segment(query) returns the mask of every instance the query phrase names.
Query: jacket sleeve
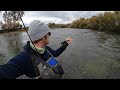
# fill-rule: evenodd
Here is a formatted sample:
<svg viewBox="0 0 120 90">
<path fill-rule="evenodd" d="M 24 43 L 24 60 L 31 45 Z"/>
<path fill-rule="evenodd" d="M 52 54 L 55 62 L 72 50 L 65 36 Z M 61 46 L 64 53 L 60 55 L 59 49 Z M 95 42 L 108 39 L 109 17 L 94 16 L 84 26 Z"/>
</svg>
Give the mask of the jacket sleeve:
<svg viewBox="0 0 120 90">
<path fill-rule="evenodd" d="M 65 49 L 66 49 L 69 44 L 65 41 L 63 42 L 62 42 L 60 47 L 58 49 L 54 50 L 49 47 L 47 47 L 47 48 L 51 54 L 55 57 L 57 57 L 61 54 L 62 54 Z"/>
<path fill-rule="evenodd" d="M 0 79 L 15 79 L 21 75 L 23 74 L 20 67 L 18 62 L 17 62 L 19 58 L 15 58 L 11 59 L 7 64 L 0 65 Z M 17 60 L 16 61 L 16 59 L 17 59 Z"/>
</svg>

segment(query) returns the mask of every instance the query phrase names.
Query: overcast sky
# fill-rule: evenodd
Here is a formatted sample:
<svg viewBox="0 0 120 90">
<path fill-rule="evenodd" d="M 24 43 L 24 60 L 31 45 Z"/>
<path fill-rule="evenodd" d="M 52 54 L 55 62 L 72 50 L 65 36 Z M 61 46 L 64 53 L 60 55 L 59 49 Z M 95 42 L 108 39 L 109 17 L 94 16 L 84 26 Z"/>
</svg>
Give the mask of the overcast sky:
<svg viewBox="0 0 120 90">
<path fill-rule="evenodd" d="M 31 21 L 34 20 L 40 20 L 45 23 L 47 24 L 50 23 L 63 23 L 64 24 L 72 22 L 74 20 L 81 18 L 81 17 L 88 18 L 93 16 L 96 15 L 101 12 L 102 13 L 106 11 L 25 11 L 25 15 L 22 17 L 25 24 L 26 25 L 28 26 Z M 0 13 L 0 22 L 3 18 L 2 17 L 3 11 Z"/>
</svg>

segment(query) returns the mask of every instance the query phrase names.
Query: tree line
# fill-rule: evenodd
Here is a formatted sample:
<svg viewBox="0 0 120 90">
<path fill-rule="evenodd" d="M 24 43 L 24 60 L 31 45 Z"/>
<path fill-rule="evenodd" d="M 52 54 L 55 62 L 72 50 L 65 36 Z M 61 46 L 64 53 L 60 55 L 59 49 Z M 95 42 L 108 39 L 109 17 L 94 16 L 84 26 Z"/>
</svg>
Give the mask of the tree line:
<svg viewBox="0 0 120 90">
<path fill-rule="evenodd" d="M 89 18 L 79 18 L 79 19 L 72 22 L 73 23 L 65 24 L 60 24 L 50 23 L 48 24 L 50 28 L 72 28 L 87 29 L 97 30 L 104 31 L 112 32 L 116 32 L 120 33 L 120 11 L 114 11 L 112 12 L 108 12 L 100 13 L 95 16 L 93 16 Z"/>
</svg>

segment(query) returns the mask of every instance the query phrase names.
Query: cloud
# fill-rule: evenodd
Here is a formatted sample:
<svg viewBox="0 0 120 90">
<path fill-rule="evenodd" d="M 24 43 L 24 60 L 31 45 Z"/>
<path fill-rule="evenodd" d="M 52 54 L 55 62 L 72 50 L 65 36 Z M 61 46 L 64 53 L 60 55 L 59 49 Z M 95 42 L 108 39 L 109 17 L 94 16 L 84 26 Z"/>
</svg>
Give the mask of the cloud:
<svg viewBox="0 0 120 90">
<path fill-rule="evenodd" d="M 81 17 L 88 18 L 101 12 L 105 12 L 103 11 L 28 11 L 24 14 L 26 15 L 23 17 L 24 20 L 27 24 L 31 22 L 32 20 L 37 19 L 42 21 L 46 23 L 67 23 L 72 22 L 72 21 L 80 18 Z"/>
</svg>

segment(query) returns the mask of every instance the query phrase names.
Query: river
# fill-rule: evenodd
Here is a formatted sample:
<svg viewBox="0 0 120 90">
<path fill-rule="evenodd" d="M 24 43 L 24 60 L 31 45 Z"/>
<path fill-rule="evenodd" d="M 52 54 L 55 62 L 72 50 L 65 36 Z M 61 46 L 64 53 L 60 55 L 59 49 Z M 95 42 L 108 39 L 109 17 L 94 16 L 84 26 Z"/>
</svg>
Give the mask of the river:
<svg viewBox="0 0 120 90">
<path fill-rule="evenodd" d="M 73 37 L 72 43 L 68 46 L 66 50 L 57 58 L 60 60 L 61 60 L 63 68 L 65 72 L 65 73 L 62 78 L 63 79 L 120 79 L 120 35 L 104 33 L 104 32 L 93 31 L 88 29 L 81 29 L 63 28 L 65 29 L 59 28 L 60 29 L 55 28 L 57 29 L 51 29 L 52 34 L 50 38 L 50 41 L 49 46 L 54 49 L 56 49 L 60 46 L 60 42 L 64 41 L 66 37 Z M 12 33 L 8 33 L 0 34 L 0 63 L 1 65 L 6 63 L 13 57 L 20 52 L 23 48 L 23 47 L 29 39 L 26 33 L 27 32 L 10 32 Z M 19 78 L 21 79 L 26 79 L 28 78 L 24 75 Z"/>
</svg>

